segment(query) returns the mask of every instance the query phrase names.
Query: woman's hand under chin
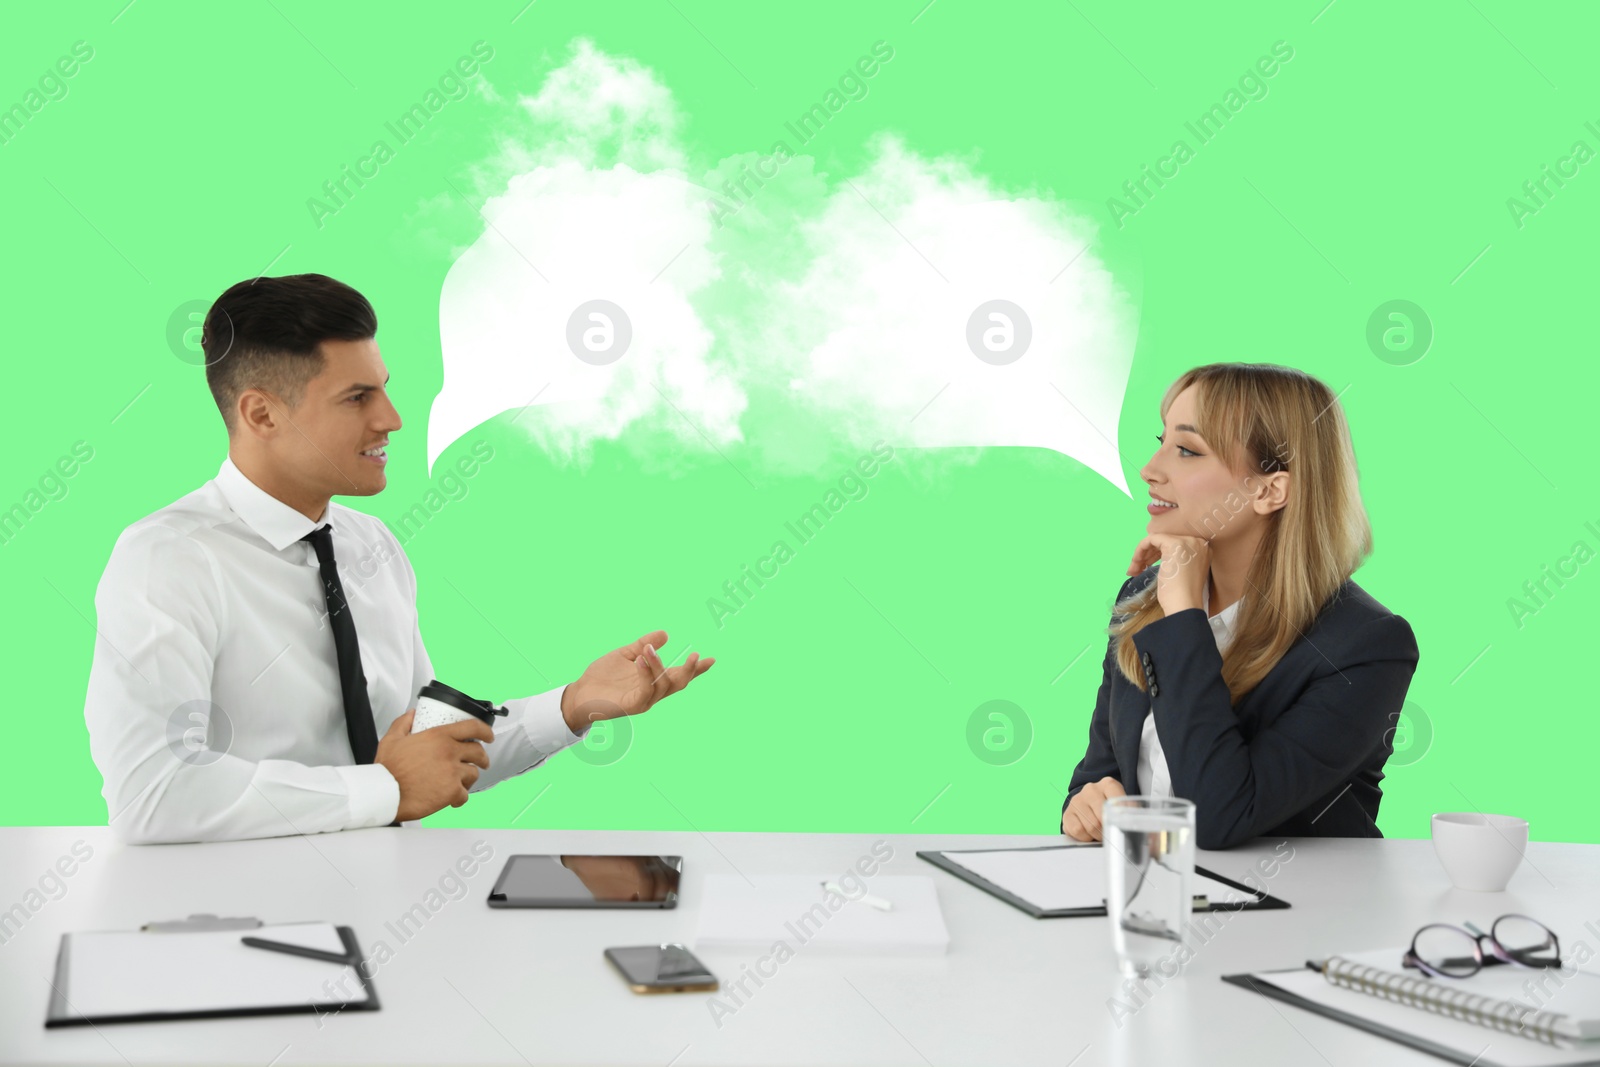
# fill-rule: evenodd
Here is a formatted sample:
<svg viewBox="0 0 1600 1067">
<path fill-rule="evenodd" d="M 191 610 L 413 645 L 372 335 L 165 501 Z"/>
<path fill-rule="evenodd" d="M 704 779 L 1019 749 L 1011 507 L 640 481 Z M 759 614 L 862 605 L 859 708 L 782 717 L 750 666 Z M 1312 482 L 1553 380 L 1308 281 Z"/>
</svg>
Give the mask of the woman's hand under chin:
<svg viewBox="0 0 1600 1067">
<path fill-rule="evenodd" d="M 1139 574 L 1153 562 L 1159 559 L 1161 563 L 1157 573 L 1157 598 L 1167 616 L 1183 610 L 1203 607 L 1205 588 L 1210 572 L 1210 543 L 1205 539 L 1191 536 L 1156 533 L 1146 535 L 1137 545 L 1127 574 L 1131 576 Z"/>
</svg>

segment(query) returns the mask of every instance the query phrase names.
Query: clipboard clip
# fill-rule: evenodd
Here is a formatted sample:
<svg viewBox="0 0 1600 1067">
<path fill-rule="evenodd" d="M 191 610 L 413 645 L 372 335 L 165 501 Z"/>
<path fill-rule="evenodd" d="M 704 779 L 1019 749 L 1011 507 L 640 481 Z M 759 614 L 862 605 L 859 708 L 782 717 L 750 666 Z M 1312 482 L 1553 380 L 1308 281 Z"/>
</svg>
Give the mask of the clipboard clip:
<svg viewBox="0 0 1600 1067">
<path fill-rule="evenodd" d="M 142 932 L 196 932 L 213 930 L 252 929 L 260 928 L 263 924 L 259 918 L 251 917 L 222 917 L 209 913 L 195 913 L 184 919 L 148 922 L 139 927 Z"/>
</svg>

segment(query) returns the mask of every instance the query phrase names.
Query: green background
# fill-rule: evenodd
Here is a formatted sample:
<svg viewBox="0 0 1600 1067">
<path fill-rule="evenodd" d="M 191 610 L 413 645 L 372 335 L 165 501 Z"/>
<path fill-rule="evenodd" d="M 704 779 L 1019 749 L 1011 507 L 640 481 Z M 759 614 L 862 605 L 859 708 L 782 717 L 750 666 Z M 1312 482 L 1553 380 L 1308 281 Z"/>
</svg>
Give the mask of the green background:
<svg viewBox="0 0 1600 1067">
<path fill-rule="evenodd" d="M 977 153 L 991 181 L 1102 206 L 1172 142 L 1280 39 L 1294 59 L 1118 233 L 1142 264 L 1142 321 L 1118 438 L 1130 486 L 1154 447 L 1161 391 L 1188 366 L 1223 359 L 1291 363 L 1338 390 L 1352 426 L 1377 551 L 1355 578 L 1414 627 L 1422 652 L 1378 821 L 1387 836 L 1425 837 L 1432 811 L 1479 810 L 1525 815 L 1537 840 L 1600 841 L 1588 792 L 1596 701 L 1588 681 L 1599 580 L 1589 563 L 1519 627 L 1507 602 L 1582 541 L 1600 548 L 1600 507 L 1593 502 L 1595 243 L 1600 164 L 1589 162 L 1520 227 L 1506 201 L 1600 127 L 1592 50 L 1595 10 L 1505 3 L 1143 5 L 886 4 L 462 3 L 423 8 L 283 1 L 228 5 L 113 1 L 12 11 L 0 41 L 0 106 L 10 106 L 78 39 L 95 55 L 0 153 L 5 229 L 6 418 L 0 422 L 0 508 L 19 501 L 79 439 L 95 457 L 0 550 L 11 739 L 0 756 L 0 819 L 12 824 L 104 824 L 106 813 L 81 711 L 93 646 L 94 589 L 118 532 L 214 476 L 227 444 L 194 352 L 176 353 L 166 337 L 173 311 L 253 275 L 319 271 L 352 283 L 373 301 L 403 429 L 394 435 L 386 492 L 341 502 L 393 521 L 428 491 L 424 426 L 442 378 L 437 303 L 452 252 L 480 236 L 482 218 L 449 190 L 494 144 L 493 112 L 476 96 L 454 102 L 320 230 L 304 204 L 478 39 L 496 50 L 482 74 L 503 97 L 532 93 L 578 35 L 656 71 L 689 117 L 685 138 L 704 159 L 761 151 L 880 38 L 896 55 L 806 149 L 831 174 L 857 174 L 871 133 L 892 130 L 923 156 Z M 937 463 L 906 448 L 722 630 L 704 603 L 828 487 L 832 477 L 761 478 L 755 491 L 719 460 L 668 478 L 638 474 L 622 448 L 601 449 L 589 470 L 558 468 L 499 417 L 451 447 L 444 465 L 481 437 L 496 457 L 405 546 L 419 576 L 423 630 L 439 676 L 500 701 L 568 681 L 593 657 L 656 626 L 719 662 L 711 674 L 634 723 L 631 744 L 555 760 L 428 822 L 490 826 L 799 831 L 1055 832 L 1067 779 L 1086 742 L 1108 607 L 1147 519 L 1141 507 L 1067 457 L 1034 449 L 988 449 L 970 465 Z M 1435 331 L 1424 358 L 1397 366 L 1368 347 L 1368 316 L 1394 298 L 1420 305 Z M 1032 738 L 995 766 L 968 747 L 969 717 L 994 699 L 1020 707 Z"/>
</svg>

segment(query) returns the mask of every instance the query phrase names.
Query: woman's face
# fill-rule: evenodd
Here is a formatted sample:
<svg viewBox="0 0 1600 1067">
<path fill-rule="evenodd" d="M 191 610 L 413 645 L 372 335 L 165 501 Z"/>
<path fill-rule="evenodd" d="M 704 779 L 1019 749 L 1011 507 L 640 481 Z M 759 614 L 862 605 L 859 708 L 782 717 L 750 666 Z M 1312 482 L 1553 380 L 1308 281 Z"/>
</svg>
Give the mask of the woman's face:
<svg viewBox="0 0 1600 1067">
<path fill-rule="evenodd" d="M 1194 385 L 1183 390 L 1169 406 L 1159 448 L 1140 472 L 1150 491 L 1148 531 L 1200 537 L 1214 543 L 1247 536 L 1262 519 L 1250 502 L 1254 490 L 1260 490 L 1263 480 L 1231 471 L 1196 429 Z"/>
</svg>

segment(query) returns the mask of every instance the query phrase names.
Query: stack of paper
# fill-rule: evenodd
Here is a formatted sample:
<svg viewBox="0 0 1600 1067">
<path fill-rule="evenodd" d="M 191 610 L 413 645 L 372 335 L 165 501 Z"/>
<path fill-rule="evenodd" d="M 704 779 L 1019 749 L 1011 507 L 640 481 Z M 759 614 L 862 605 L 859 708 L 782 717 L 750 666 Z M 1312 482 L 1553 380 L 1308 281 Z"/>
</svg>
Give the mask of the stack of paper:
<svg viewBox="0 0 1600 1067">
<path fill-rule="evenodd" d="M 773 951 L 779 941 L 796 953 L 803 946 L 823 951 L 880 955 L 946 953 L 950 941 L 932 880 L 923 876 L 878 876 L 865 881 L 870 895 L 892 903 L 892 910 L 879 910 L 863 900 L 849 900 L 840 894 L 824 890 L 822 883 L 835 876 L 744 876 L 712 874 L 705 878 L 700 909 L 696 948 Z"/>
</svg>

